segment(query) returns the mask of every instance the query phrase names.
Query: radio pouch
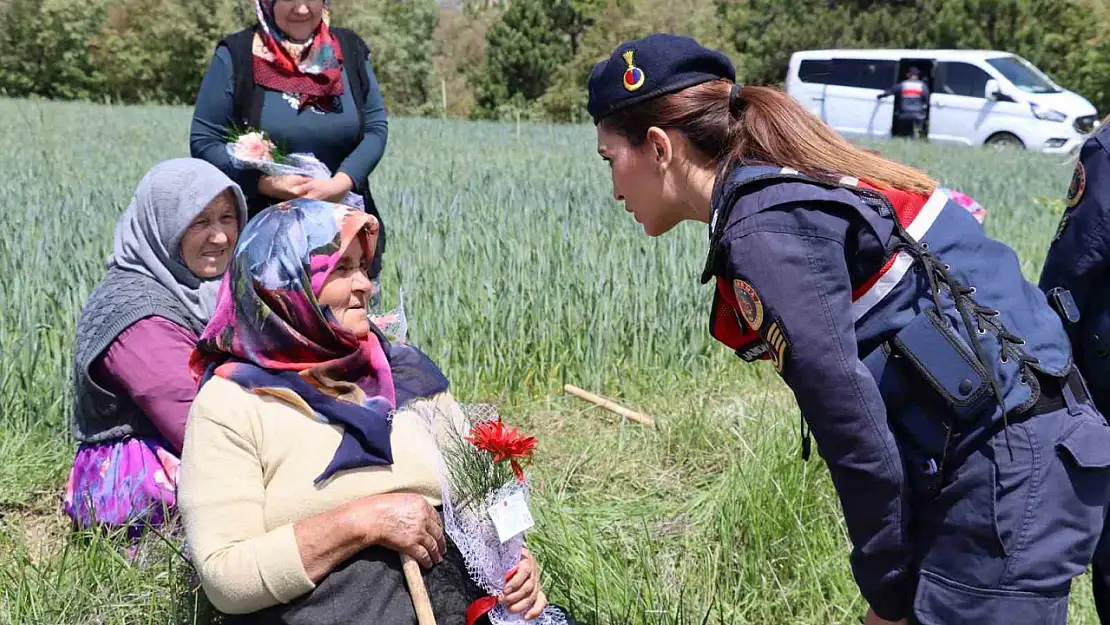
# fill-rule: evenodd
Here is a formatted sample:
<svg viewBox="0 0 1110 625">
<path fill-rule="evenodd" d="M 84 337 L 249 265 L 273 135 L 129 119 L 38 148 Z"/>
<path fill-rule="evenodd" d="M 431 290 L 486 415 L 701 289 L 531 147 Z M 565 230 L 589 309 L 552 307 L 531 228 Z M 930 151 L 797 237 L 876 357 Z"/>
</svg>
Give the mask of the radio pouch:
<svg viewBox="0 0 1110 625">
<path fill-rule="evenodd" d="M 942 401 L 960 421 L 974 421 L 993 399 L 989 378 L 990 372 L 978 361 L 965 341 L 946 319 L 934 309 L 929 309 L 917 316 L 891 340 L 892 349 L 902 357 L 939 396 Z"/>
</svg>

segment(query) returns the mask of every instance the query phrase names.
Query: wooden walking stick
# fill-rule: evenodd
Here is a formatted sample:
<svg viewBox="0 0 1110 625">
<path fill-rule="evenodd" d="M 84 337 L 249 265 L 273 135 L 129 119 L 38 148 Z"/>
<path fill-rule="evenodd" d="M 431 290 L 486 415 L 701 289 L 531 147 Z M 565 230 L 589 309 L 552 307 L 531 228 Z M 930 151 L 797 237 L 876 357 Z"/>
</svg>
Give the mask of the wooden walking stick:
<svg viewBox="0 0 1110 625">
<path fill-rule="evenodd" d="M 566 383 L 564 390 L 602 408 L 631 420 L 647 425 L 655 426 L 654 419 L 647 415 L 633 411 L 618 404 L 610 400 L 572 385 Z"/>
<path fill-rule="evenodd" d="M 401 556 L 403 572 L 408 586 L 419 625 L 436 625 L 435 619 L 427 589 L 424 583 L 419 563 L 408 554 L 402 553 Z"/>
</svg>

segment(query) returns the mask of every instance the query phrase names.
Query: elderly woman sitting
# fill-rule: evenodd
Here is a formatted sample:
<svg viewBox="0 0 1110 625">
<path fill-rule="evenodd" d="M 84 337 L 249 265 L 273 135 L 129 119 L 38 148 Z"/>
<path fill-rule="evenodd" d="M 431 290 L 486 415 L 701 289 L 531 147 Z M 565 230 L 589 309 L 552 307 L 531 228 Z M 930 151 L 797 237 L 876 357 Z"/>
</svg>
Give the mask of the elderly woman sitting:
<svg viewBox="0 0 1110 625">
<path fill-rule="evenodd" d="M 128 208 L 118 220 L 113 250 L 105 277 L 88 298 L 77 327 L 73 361 L 74 403 L 71 431 L 80 443 L 68 481 L 64 509 L 78 527 L 126 527 L 133 538 L 147 526 L 162 524 L 174 512 L 176 478 L 187 415 L 197 387 L 188 367 L 191 355 L 215 305 L 220 280 L 230 260 L 247 213 L 245 199 L 239 187 L 215 167 L 201 159 L 171 159 L 155 166 L 141 179 Z"/>
<path fill-rule="evenodd" d="M 192 556 L 210 601 L 234 623 L 411 624 L 417 620 L 401 567 L 400 552 L 414 557 L 425 569 L 425 581 L 439 625 L 462 624 L 468 604 L 485 593 L 470 581 L 460 553 L 445 536 L 437 506 L 441 504 L 434 437 L 421 420 L 421 413 L 458 410 L 440 370 L 417 348 L 391 344 L 369 320 L 365 308 L 370 286 L 366 270 L 379 229 L 375 217 L 330 203 L 299 198 L 264 210 L 246 227 L 221 292 L 216 311 L 193 357 L 194 372 L 204 380 L 191 410 L 183 457 L 180 504 Z M 546 607 L 534 558 L 526 551 L 501 600 L 511 611 L 531 619 Z"/>
</svg>

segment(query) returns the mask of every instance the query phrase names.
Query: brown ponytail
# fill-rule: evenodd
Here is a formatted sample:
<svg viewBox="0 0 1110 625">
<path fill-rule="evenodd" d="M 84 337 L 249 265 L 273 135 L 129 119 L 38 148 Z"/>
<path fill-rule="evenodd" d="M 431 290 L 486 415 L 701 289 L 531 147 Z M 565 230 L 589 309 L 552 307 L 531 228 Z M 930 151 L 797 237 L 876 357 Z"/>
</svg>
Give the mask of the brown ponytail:
<svg viewBox="0 0 1110 625">
<path fill-rule="evenodd" d="M 925 194 L 932 193 L 938 184 L 921 171 L 885 158 L 855 146 L 777 87 L 745 86 L 739 90 L 740 104 L 738 117 L 730 109 L 730 99 L 733 83 L 727 80 L 714 80 L 620 110 L 603 119 L 600 126 L 618 133 L 635 145 L 641 144 L 651 127 L 672 128 L 683 134 L 696 150 L 722 170 L 738 163 L 765 163 L 792 168 L 811 176 L 825 178 L 854 177 L 880 187 Z"/>
</svg>

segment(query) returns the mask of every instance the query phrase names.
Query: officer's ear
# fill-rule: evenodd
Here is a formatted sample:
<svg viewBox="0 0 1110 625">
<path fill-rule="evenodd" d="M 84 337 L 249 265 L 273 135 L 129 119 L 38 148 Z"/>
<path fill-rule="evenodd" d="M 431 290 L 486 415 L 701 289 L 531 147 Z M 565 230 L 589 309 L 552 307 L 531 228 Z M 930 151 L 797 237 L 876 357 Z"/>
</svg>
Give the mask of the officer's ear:
<svg viewBox="0 0 1110 625">
<path fill-rule="evenodd" d="M 673 157 L 673 145 L 670 136 L 663 130 L 654 126 L 648 129 L 645 144 L 647 154 L 653 158 L 657 166 L 662 169 L 667 167 L 670 163 Z"/>
</svg>

